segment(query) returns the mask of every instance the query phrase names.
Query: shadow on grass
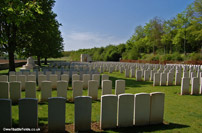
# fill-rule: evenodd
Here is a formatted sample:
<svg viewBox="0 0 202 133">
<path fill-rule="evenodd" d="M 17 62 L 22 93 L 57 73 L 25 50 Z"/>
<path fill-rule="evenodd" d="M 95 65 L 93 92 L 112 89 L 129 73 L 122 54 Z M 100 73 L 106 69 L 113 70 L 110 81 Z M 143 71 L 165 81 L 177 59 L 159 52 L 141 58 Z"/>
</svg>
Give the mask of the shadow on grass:
<svg viewBox="0 0 202 133">
<path fill-rule="evenodd" d="M 140 87 L 145 85 L 149 85 L 153 86 L 153 83 L 152 82 L 144 81 L 136 81 L 135 79 L 127 78 L 119 78 L 111 76 L 110 75 L 109 80 L 112 80 L 112 85 L 114 89 L 115 87 L 115 81 L 118 80 L 125 80 L 126 84 L 126 87 Z"/>
<path fill-rule="evenodd" d="M 42 121 L 48 121 L 48 117 L 40 117 L 38 118 L 39 124 L 40 126 L 45 125 Z"/>
<path fill-rule="evenodd" d="M 136 126 L 123 128 L 119 128 L 111 129 L 111 131 L 113 131 L 121 133 L 127 133 L 142 132 L 150 132 L 164 130 L 166 130 L 177 129 L 190 127 L 187 125 L 172 123 L 170 123 L 168 124 L 153 125 L 143 126 Z"/>
<path fill-rule="evenodd" d="M 48 105 L 48 102 L 44 102 L 40 101 L 37 103 L 40 105 Z"/>
<path fill-rule="evenodd" d="M 16 128 L 19 127 L 19 120 L 12 119 L 12 127 Z"/>
</svg>

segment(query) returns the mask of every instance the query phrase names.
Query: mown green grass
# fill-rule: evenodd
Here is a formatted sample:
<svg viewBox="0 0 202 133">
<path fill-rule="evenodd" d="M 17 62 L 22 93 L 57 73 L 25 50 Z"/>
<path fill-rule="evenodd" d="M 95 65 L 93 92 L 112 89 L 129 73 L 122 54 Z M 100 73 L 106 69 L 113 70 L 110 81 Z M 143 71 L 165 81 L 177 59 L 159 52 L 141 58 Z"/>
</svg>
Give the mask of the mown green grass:
<svg viewBox="0 0 202 133">
<path fill-rule="evenodd" d="M 167 86 L 159 87 L 161 86 L 153 87 L 151 82 L 138 82 L 133 78 L 125 78 L 124 75 L 117 72 L 111 74 L 105 73 L 110 75 L 110 78 L 113 82 L 113 94 L 114 92 L 114 88 L 115 80 L 122 79 L 126 80 L 126 93 L 130 93 L 134 94 L 144 92 L 150 93 L 153 92 L 165 92 L 164 124 L 160 125 L 154 125 L 137 127 L 121 128 L 114 129 L 110 130 L 105 130 L 105 132 L 148 132 L 189 132 L 187 133 L 194 132 L 202 132 L 202 95 L 195 96 L 187 95 L 183 96 L 179 95 L 180 91 L 180 86 Z M 46 103 L 44 104 L 38 104 L 38 109 L 39 125 L 44 125 L 48 124 L 48 104 Z M 99 89 L 99 96 L 98 94 L 99 99 L 97 101 L 93 101 L 92 106 L 92 122 L 99 122 L 100 118 L 100 105 L 101 89 Z M 74 119 L 74 104 L 67 101 L 66 106 L 66 123 L 73 123 Z M 18 105 L 12 105 L 12 113 L 13 123 L 14 127 L 18 127 Z M 72 99 L 72 90 L 68 90 L 67 95 L 68 99 Z M 57 93 L 55 89 L 52 92 L 52 97 L 56 97 Z M 39 100 L 41 95 L 40 91 L 37 91 L 37 97 Z M 87 96 L 87 90 L 83 90 L 83 95 Z M 26 97 L 25 96 L 25 92 L 22 92 L 22 98 Z"/>
</svg>

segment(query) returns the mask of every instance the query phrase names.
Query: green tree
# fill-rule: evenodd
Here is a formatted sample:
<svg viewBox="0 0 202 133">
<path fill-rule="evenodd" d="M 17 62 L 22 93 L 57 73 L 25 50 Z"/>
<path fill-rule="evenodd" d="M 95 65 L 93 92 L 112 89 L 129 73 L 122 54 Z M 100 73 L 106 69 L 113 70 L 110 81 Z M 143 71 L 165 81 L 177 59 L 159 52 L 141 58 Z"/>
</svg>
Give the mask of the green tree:
<svg viewBox="0 0 202 133">
<path fill-rule="evenodd" d="M 1 0 L 0 5 L 0 30 L 0 35 L 1 33 L 0 40 L 1 50 L 7 52 L 9 56 L 9 71 L 15 71 L 14 53 L 17 51 L 15 50 L 27 42 L 25 40 L 22 43 L 20 38 L 22 38 L 19 33 L 19 32 L 21 29 L 21 25 L 27 22 L 28 22 L 34 18 L 33 14 L 36 13 L 42 13 L 38 4 L 39 0 L 32 1 L 26 0 Z"/>
<path fill-rule="evenodd" d="M 59 26 L 62 25 L 56 20 L 56 16 L 57 16 L 52 10 L 53 7 L 55 2 L 54 0 L 42 0 L 44 1 L 40 1 L 39 6 L 40 4 L 41 10 L 45 13 L 41 14 L 35 14 L 35 18 L 30 24 L 30 22 L 26 24 L 26 29 L 27 33 L 25 34 L 28 34 L 32 37 L 28 46 L 24 48 L 23 52 L 25 52 L 23 54 L 27 56 L 37 56 L 38 65 L 40 66 L 41 64 L 41 58 L 45 58 L 45 64 L 47 64 L 47 58 L 52 57 L 54 58 L 63 56 L 62 55 L 63 47 L 63 39 L 59 30 Z"/>
</svg>

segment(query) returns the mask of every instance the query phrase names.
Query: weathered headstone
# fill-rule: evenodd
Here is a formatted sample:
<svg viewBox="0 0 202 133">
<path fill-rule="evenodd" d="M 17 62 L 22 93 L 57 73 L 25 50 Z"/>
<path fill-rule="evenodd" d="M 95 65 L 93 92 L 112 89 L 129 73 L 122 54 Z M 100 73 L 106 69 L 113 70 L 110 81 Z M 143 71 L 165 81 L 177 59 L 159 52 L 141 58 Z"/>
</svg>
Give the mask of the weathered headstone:
<svg viewBox="0 0 202 133">
<path fill-rule="evenodd" d="M 20 99 L 19 102 L 19 127 L 28 128 L 37 128 L 38 126 L 38 100 L 34 98 L 23 98 L 25 99 Z"/>
<path fill-rule="evenodd" d="M 101 96 L 101 104 L 100 119 L 100 128 L 103 129 L 111 128 L 115 128 L 117 124 L 117 99 L 118 99 L 116 95 L 105 95 Z"/>
<path fill-rule="evenodd" d="M 134 108 L 134 121 L 133 121 L 135 126 L 143 125 L 147 125 L 149 124 L 150 116 L 150 94 L 148 93 L 137 93 L 136 95 L 135 93 Z"/>
<path fill-rule="evenodd" d="M 58 98 L 49 98 L 48 101 L 48 131 L 51 132 L 65 132 L 65 114 L 66 110 L 65 112 L 66 99 L 61 97 L 56 97 Z"/>
<path fill-rule="evenodd" d="M 133 126 L 133 121 L 134 105 L 134 95 L 132 94 L 121 94 L 119 95 L 118 96 L 118 117 L 117 126 L 120 127 L 126 127 Z"/>
<path fill-rule="evenodd" d="M 74 103 L 75 101 L 75 113 L 74 115 L 75 119 L 74 123 L 75 127 L 75 132 L 82 131 L 87 131 L 91 130 L 91 115 L 92 105 L 92 101 L 91 97 L 85 96 L 78 96 L 77 98 L 76 96 Z"/>
</svg>

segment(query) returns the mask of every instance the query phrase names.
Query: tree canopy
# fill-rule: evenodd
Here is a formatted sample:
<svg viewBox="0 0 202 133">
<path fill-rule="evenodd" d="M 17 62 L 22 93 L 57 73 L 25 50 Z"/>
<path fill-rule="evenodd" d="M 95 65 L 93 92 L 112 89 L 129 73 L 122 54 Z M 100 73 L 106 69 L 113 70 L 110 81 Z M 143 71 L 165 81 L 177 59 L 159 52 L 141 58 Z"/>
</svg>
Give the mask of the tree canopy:
<svg viewBox="0 0 202 133">
<path fill-rule="evenodd" d="M 15 71 L 14 54 L 15 52 L 21 55 L 30 56 L 36 56 L 40 58 L 55 57 L 60 56 L 63 49 L 63 39 L 59 30 L 60 23 L 56 19 L 57 15 L 52 11 L 55 1 L 53 0 L 36 0 L 32 1 L 26 0 L 1 0 L 0 5 L 0 44 L 1 52 L 8 53 L 9 57 L 9 71 Z"/>
</svg>

